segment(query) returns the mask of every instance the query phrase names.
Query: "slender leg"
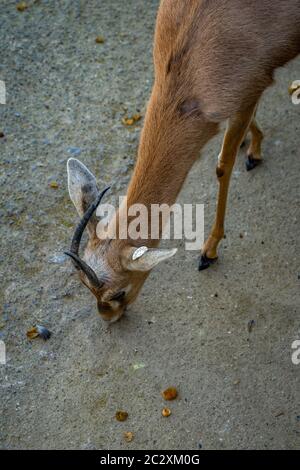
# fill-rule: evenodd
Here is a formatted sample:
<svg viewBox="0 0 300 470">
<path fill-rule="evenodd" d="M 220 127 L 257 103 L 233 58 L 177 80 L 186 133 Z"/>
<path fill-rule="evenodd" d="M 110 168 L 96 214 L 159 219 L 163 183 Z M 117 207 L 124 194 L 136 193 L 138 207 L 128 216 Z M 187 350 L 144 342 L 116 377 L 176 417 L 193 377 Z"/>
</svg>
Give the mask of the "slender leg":
<svg viewBox="0 0 300 470">
<path fill-rule="evenodd" d="M 224 223 L 228 191 L 230 179 L 236 156 L 240 146 L 247 132 L 253 117 L 256 106 L 252 106 L 246 110 L 237 114 L 229 120 L 224 138 L 221 152 L 219 156 L 216 172 L 219 183 L 219 191 L 217 205 L 216 215 L 212 230 L 202 249 L 199 266 L 199 270 L 206 269 L 217 257 L 217 248 L 220 241 L 224 236 Z"/>
<path fill-rule="evenodd" d="M 247 151 L 246 167 L 247 171 L 249 171 L 256 167 L 261 161 L 261 143 L 263 139 L 263 134 L 254 116 L 252 120 L 249 128 L 251 132 L 251 142 L 248 150 Z"/>
</svg>

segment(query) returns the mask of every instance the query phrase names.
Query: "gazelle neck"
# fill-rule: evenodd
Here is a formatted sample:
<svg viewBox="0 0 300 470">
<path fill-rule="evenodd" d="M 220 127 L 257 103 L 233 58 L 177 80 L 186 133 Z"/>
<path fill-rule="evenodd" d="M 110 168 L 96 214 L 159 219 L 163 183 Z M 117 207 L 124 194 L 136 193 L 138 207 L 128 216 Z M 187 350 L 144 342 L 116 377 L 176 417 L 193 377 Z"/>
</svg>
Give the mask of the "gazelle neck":
<svg viewBox="0 0 300 470">
<path fill-rule="evenodd" d="M 128 206 L 138 203 L 144 204 L 148 207 L 152 204 L 158 204 L 165 203 L 170 205 L 174 203 L 186 177 L 198 154 L 199 148 L 198 139 L 193 134 L 192 128 L 189 129 L 186 122 L 179 114 L 174 103 L 168 103 L 166 97 L 154 89 L 147 110 L 143 129 L 141 135 L 136 165 L 127 191 Z"/>
<path fill-rule="evenodd" d="M 208 123 L 200 113 L 184 113 L 182 104 L 174 102 L 170 96 L 161 89 L 154 87 L 147 109 L 139 146 L 137 162 L 127 191 L 127 208 L 135 204 L 141 204 L 147 207 L 148 213 L 148 226 L 151 222 L 151 204 L 165 204 L 172 206 L 175 201 L 190 169 L 197 158 L 201 149 L 212 136 L 216 134 L 218 126 L 214 123 Z M 158 245 L 158 240 L 149 241 L 148 245 L 153 246 Z M 122 207 L 119 212 L 124 216 Z M 132 219 L 127 215 L 128 223 Z M 160 236 L 162 231 L 160 227 Z"/>
</svg>

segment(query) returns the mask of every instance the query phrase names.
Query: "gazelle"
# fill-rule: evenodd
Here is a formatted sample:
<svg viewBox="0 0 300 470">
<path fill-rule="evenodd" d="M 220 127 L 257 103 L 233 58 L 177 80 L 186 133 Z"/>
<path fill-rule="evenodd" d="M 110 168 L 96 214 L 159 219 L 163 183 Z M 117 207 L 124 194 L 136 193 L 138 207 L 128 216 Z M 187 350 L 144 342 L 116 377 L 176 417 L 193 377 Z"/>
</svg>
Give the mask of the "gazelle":
<svg viewBox="0 0 300 470">
<path fill-rule="evenodd" d="M 158 12 L 154 43 L 155 82 L 147 109 L 139 146 L 137 162 L 127 191 L 127 206 L 137 203 L 146 205 L 166 203 L 170 206 L 174 203 L 188 173 L 204 145 L 218 132 L 220 123 L 227 119 L 227 127 L 216 169 L 219 191 L 215 221 L 209 236 L 202 248 L 199 270 L 206 268 L 216 259 L 218 245 L 224 234 L 224 222 L 228 189 L 231 173 L 238 150 L 249 130 L 251 134 L 251 142 L 247 152 L 246 166 L 249 171 L 261 162 L 261 143 L 263 135 L 256 122 L 255 115 L 259 100 L 264 90 L 272 84 L 274 70 L 297 56 L 300 51 L 300 0 L 162 0 Z M 96 231 L 97 220 L 94 212 L 101 199 L 95 178 L 84 165 L 77 160 L 71 158 L 68 162 L 68 181 L 70 197 L 82 219 L 74 234 L 70 255 L 82 281 L 96 297 L 99 312 L 105 320 L 114 321 L 121 317 L 127 304 L 133 302 L 152 268 L 175 254 L 176 249 L 158 249 L 159 240 L 148 240 L 145 247 L 145 240 L 119 239 L 99 240 Z M 87 225 L 89 240 L 82 260 L 79 256 L 79 246 L 82 234 Z"/>
</svg>

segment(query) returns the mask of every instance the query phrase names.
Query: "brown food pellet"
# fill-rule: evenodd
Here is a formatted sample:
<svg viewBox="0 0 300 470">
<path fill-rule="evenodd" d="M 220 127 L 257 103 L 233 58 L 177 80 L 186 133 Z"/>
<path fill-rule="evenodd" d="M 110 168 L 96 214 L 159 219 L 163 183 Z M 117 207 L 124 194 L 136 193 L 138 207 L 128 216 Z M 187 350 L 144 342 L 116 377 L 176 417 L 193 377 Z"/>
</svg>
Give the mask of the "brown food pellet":
<svg viewBox="0 0 300 470">
<path fill-rule="evenodd" d="M 176 399 L 178 394 L 177 389 L 174 387 L 170 387 L 163 391 L 162 394 L 163 398 L 168 401 Z"/>
<path fill-rule="evenodd" d="M 128 416 L 128 413 L 124 411 L 117 411 L 115 416 L 118 421 L 122 422 L 126 420 L 127 420 Z"/>
<path fill-rule="evenodd" d="M 162 416 L 165 417 L 169 417 L 171 414 L 171 410 L 168 408 L 163 408 L 162 412 Z"/>
<path fill-rule="evenodd" d="M 124 432 L 124 438 L 126 442 L 131 442 L 133 440 L 134 436 L 135 435 L 131 432 Z"/>
<path fill-rule="evenodd" d="M 123 118 L 122 121 L 123 124 L 127 126 L 130 126 L 134 124 L 134 119 L 132 118 Z"/>
<path fill-rule="evenodd" d="M 136 113 L 131 117 L 126 117 L 122 118 L 122 123 L 127 126 L 131 126 L 140 120 L 142 116 L 141 115 L 140 113 Z"/>
</svg>

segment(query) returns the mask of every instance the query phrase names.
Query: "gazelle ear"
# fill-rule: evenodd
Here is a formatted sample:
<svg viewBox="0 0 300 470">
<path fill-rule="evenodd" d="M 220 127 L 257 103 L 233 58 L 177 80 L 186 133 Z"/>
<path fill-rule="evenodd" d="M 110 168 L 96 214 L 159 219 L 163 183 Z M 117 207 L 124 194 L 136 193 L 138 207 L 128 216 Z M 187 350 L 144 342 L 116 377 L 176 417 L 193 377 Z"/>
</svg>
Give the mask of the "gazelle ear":
<svg viewBox="0 0 300 470">
<path fill-rule="evenodd" d="M 165 249 L 147 248 L 146 245 L 138 248 L 132 247 L 127 247 L 123 250 L 122 257 L 122 263 L 125 269 L 132 271 L 148 271 L 155 267 L 159 263 L 173 256 L 177 252 L 177 248 L 169 249 Z"/>
<path fill-rule="evenodd" d="M 85 165 L 78 160 L 73 158 L 70 158 L 67 163 L 68 183 L 68 188 L 70 197 L 81 218 L 88 208 L 96 199 L 99 194 L 99 192 L 94 175 L 89 171 Z M 87 226 L 90 237 L 94 237 L 96 232 L 97 219 L 93 214 Z"/>
</svg>

